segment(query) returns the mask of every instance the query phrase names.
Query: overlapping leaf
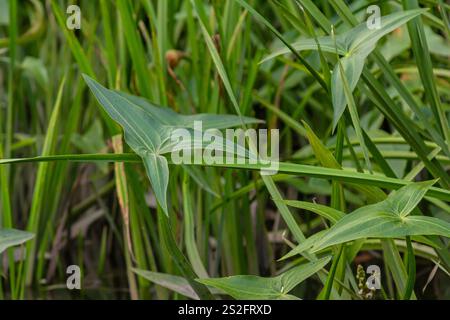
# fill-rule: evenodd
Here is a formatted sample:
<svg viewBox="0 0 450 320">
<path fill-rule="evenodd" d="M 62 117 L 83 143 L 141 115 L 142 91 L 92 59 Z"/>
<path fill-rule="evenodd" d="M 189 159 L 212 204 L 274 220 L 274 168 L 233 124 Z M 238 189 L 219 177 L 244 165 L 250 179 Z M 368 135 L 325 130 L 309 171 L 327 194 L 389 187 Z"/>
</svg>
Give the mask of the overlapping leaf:
<svg viewBox="0 0 450 320">
<path fill-rule="evenodd" d="M 346 215 L 344 213 L 331 207 L 314 203 L 302 201 L 288 200 L 281 200 L 289 206 L 301 209 L 308 210 L 317 214 L 328 220 L 330 220 L 334 224 Z"/>
<path fill-rule="evenodd" d="M 149 178 L 159 204 L 167 214 L 168 211 L 166 197 L 169 175 L 168 160 L 162 155 L 180 148 L 202 149 L 205 145 L 205 140 L 195 140 L 196 135 L 192 134 L 194 140 L 185 145 L 171 141 L 171 135 L 174 130 L 183 128 L 193 133 L 195 121 L 202 121 L 202 130 L 213 129 L 224 129 L 244 124 L 258 123 L 262 121 L 253 118 L 228 115 L 201 114 L 195 115 L 181 115 L 168 108 L 154 106 L 145 99 L 107 89 L 85 74 L 84 79 L 99 102 L 108 114 L 123 127 L 125 140 L 133 150 L 142 158 Z M 249 155 L 245 149 L 240 150 L 238 146 L 218 135 L 217 139 L 224 139 L 220 144 L 225 148 L 231 143 L 233 151 L 237 147 L 237 151 Z"/>
</svg>

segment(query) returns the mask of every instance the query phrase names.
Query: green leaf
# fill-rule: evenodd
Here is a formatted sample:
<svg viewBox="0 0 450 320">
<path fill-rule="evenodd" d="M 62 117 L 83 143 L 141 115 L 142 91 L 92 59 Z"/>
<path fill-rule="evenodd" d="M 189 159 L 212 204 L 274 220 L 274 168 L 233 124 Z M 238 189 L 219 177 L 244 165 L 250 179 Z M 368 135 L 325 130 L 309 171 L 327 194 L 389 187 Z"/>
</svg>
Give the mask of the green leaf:
<svg viewBox="0 0 450 320">
<path fill-rule="evenodd" d="M 381 29 L 372 29 L 367 28 L 366 23 L 361 24 L 354 28 L 346 34 L 344 41 L 348 50 L 344 58 L 340 59 L 344 73 L 337 72 L 339 67 L 339 61 L 333 73 L 332 90 L 333 106 L 334 110 L 333 127 L 337 127 L 336 126 L 345 109 L 347 102 L 345 91 L 343 85 L 343 73 L 348 81 L 350 92 L 353 92 L 361 75 L 364 65 L 365 60 L 368 56 L 375 48 L 378 41 L 384 36 L 427 10 L 421 9 L 395 13 L 381 18 Z"/>
<path fill-rule="evenodd" d="M 368 56 L 375 48 L 377 43 L 381 38 L 410 20 L 427 11 L 426 9 L 411 10 L 398 12 L 382 17 L 381 18 L 381 29 L 368 29 L 366 22 L 362 23 L 342 34 L 335 36 L 334 40 L 332 36 L 326 36 L 315 39 L 310 39 L 300 40 L 292 44 L 293 49 L 298 51 L 309 50 L 318 50 L 319 44 L 322 51 L 333 53 L 337 53 L 343 56 L 340 60 L 351 91 L 355 89 L 363 69 L 365 60 Z M 341 73 L 339 71 L 339 63 L 336 63 L 333 73 L 331 82 L 333 109 L 334 108 L 333 128 L 336 126 L 345 109 L 346 103 L 346 96 L 344 90 Z M 288 48 L 283 48 L 274 52 L 263 60 L 262 62 L 290 52 Z"/>
<path fill-rule="evenodd" d="M 198 296 L 189 283 L 185 278 L 178 276 L 167 274 L 155 272 L 148 271 L 139 269 L 132 269 L 136 274 L 154 283 L 171 290 L 192 299 L 199 300 Z"/>
<path fill-rule="evenodd" d="M 0 254 L 7 249 L 13 246 L 19 245 L 33 238 L 35 234 L 29 232 L 12 229 L 0 229 Z"/>
<path fill-rule="evenodd" d="M 331 151 L 327 148 L 317 136 L 308 124 L 304 121 L 302 122 L 305 128 L 307 137 L 312 148 L 315 156 L 321 164 L 325 167 L 338 169 L 342 168 L 335 158 Z"/>
<path fill-rule="evenodd" d="M 42 221 L 41 217 L 43 213 L 45 196 L 49 189 L 49 185 L 51 182 L 51 168 L 49 163 L 43 163 L 38 166 L 31 205 L 27 224 L 27 230 L 36 233 L 39 231 L 39 226 Z M 42 150 L 42 156 L 48 156 L 55 153 L 58 140 L 58 133 L 60 128 L 63 96 L 66 78 L 65 75 L 60 84 L 55 102 L 53 107 Z M 37 247 L 37 243 L 34 241 L 27 243 L 26 247 L 27 253 L 25 261 L 25 268 L 27 275 L 28 280 L 33 272 L 35 262 L 34 257 Z"/>
<path fill-rule="evenodd" d="M 167 160 L 164 156 L 153 154 L 155 153 L 148 152 L 143 158 L 144 165 L 146 169 L 147 174 L 150 179 L 156 197 L 164 212 L 168 212 L 166 197 L 169 178 L 169 170 Z"/>
<path fill-rule="evenodd" d="M 367 28 L 366 22 L 363 23 L 357 26 L 345 34 L 345 41 L 349 54 L 361 53 L 367 55 L 375 49 L 376 44 L 382 37 L 398 28 L 402 25 L 414 18 L 426 12 L 428 9 L 415 9 L 413 10 L 400 11 L 383 17 L 381 17 L 381 28 L 377 29 L 371 29 Z"/>
<path fill-rule="evenodd" d="M 363 136 L 356 104 L 353 97 L 352 90 L 348 82 L 347 77 L 343 68 L 343 64 L 338 60 L 339 72 L 342 81 L 338 83 L 341 84 L 345 95 L 346 104 L 344 104 L 344 109 L 347 104 L 355 132 L 360 142 L 360 145 L 363 151 L 363 152 L 367 167 L 372 174 L 372 169 L 368 150 Z M 337 124 L 337 122 L 342 114 L 343 110 L 342 111 L 338 118 L 334 117 L 334 128 Z M 364 65 L 363 60 L 358 61 L 356 58 L 357 63 Z M 361 74 L 362 71 L 362 66 L 358 73 Z"/>
<path fill-rule="evenodd" d="M 336 53 L 336 50 L 339 55 L 344 55 L 347 53 L 345 44 L 341 41 L 341 37 L 337 36 L 336 39 L 336 46 L 333 39 L 329 36 L 325 36 L 321 37 L 317 37 L 317 39 L 311 38 L 300 39 L 298 42 L 293 42 L 292 46 L 294 50 L 299 51 L 318 50 L 318 43 L 322 51 L 330 53 Z M 269 55 L 262 59 L 260 63 L 263 63 L 284 54 L 292 52 L 287 48 L 283 47 L 285 48 L 278 49 Z"/>
<path fill-rule="evenodd" d="M 381 17 L 381 29 L 368 29 L 366 22 L 362 23 L 355 27 L 339 35 L 336 35 L 336 41 L 330 36 L 317 37 L 322 52 L 337 53 L 343 56 L 347 56 L 358 54 L 363 54 L 366 58 L 374 48 L 377 42 L 384 36 L 407 22 L 417 16 L 427 11 L 426 9 L 419 9 L 415 10 L 402 11 Z M 291 44 L 292 48 L 297 51 L 314 50 L 318 50 L 318 46 L 314 38 L 300 40 Z M 262 60 L 261 63 L 269 60 L 281 55 L 292 52 L 289 48 L 285 47 L 277 50 Z"/>
<path fill-rule="evenodd" d="M 360 78 L 365 62 L 366 56 L 360 54 L 356 54 L 347 57 L 341 58 L 336 65 L 333 71 L 331 85 L 332 96 L 333 112 L 334 110 L 333 119 L 333 129 L 335 129 L 339 120 L 344 112 L 348 103 L 348 100 L 344 84 L 345 84 L 344 79 L 348 84 L 349 92 L 352 93 Z M 343 71 L 341 72 L 340 63 L 342 66 Z"/>
<path fill-rule="evenodd" d="M 287 200 L 282 200 L 286 204 L 293 207 L 311 211 L 329 220 L 334 224 L 335 223 L 345 216 L 345 213 L 330 207 L 324 205 L 308 202 L 303 201 Z"/>
<path fill-rule="evenodd" d="M 207 279 L 198 279 L 197 281 L 221 290 L 236 299 L 261 300 L 284 299 L 296 299 L 296 297 L 287 294 L 296 286 L 322 269 L 330 261 L 331 257 L 327 257 L 302 265 L 293 268 L 276 277 L 269 278 L 247 275 L 241 275 L 221 278 Z"/>
<path fill-rule="evenodd" d="M 112 91 L 129 101 L 129 102 L 138 106 L 148 113 L 160 124 L 166 127 L 170 127 L 170 126 L 178 128 L 180 127 L 193 129 L 195 121 L 203 121 L 203 130 L 212 129 L 223 129 L 241 126 L 242 123 L 247 124 L 263 123 L 264 121 L 249 117 L 224 114 L 225 115 L 208 114 L 204 113 L 192 115 L 184 115 L 176 113 L 172 109 L 152 104 L 147 100 L 141 97 L 135 96 L 122 92 Z"/>
<path fill-rule="evenodd" d="M 390 194 L 386 200 L 378 203 L 360 208 L 349 214 L 344 217 L 328 230 L 318 240 L 309 242 L 312 253 L 334 245 L 363 238 L 394 238 L 418 235 L 438 235 L 446 237 L 450 237 L 450 224 L 440 219 L 426 216 L 407 216 L 421 200 L 425 194 L 431 187 L 435 181 L 427 181 L 408 185 Z M 303 243 L 303 250 L 308 249 Z"/>
<path fill-rule="evenodd" d="M 433 180 L 431 181 L 426 181 L 412 184 L 408 186 L 392 192 L 392 194 L 387 198 L 386 203 L 390 203 L 390 211 L 395 214 L 401 217 L 404 217 L 411 213 L 413 209 L 417 206 L 431 186 L 435 184 L 438 180 Z"/>
<path fill-rule="evenodd" d="M 107 89 L 88 76 L 82 75 L 99 102 L 112 119 L 120 124 L 124 130 L 125 140 L 133 150 L 143 159 L 147 174 L 150 180 L 158 202 L 167 214 L 168 210 L 166 196 L 169 177 L 169 170 L 167 161 L 163 154 L 173 151 L 175 147 L 179 147 L 178 143 L 171 142 L 171 134 L 175 129 L 184 128 L 192 132 L 195 121 L 202 121 L 204 131 L 211 128 L 223 129 L 236 126 L 242 123 L 248 124 L 262 122 L 254 118 L 225 115 L 200 114 L 196 115 L 181 115 L 168 108 L 154 106 L 145 99 Z M 193 140 L 192 145 L 189 141 L 189 147 L 201 149 L 206 142 Z M 233 143 L 228 141 L 224 139 L 228 143 Z"/>
</svg>

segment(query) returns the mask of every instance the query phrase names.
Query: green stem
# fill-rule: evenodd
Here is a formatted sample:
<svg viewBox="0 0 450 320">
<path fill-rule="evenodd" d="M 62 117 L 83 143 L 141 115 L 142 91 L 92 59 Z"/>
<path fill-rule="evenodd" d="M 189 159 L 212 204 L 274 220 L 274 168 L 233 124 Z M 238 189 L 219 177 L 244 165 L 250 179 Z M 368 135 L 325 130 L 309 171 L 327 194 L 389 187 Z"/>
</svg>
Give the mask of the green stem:
<svg viewBox="0 0 450 320">
<path fill-rule="evenodd" d="M 213 295 L 209 291 L 207 287 L 194 280 L 197 276 L 189 263 L 177 245 L 170 227 L 169 220 L 168 218 L 162 210 L 158 210 L 158 223 L 161 230 L 162 239 L 164 244 L 170 255 L 176 264 L 183 275 L 188 281 L 201 300 L 214 300 Z"/>
<path fill-rule="evenodd" d="M 333 286 L 334 279 L 339 262 L 341 256 L 345 246 L 344 245 L 340 245 L 338 250 L 339 250 L 338 254 L 334 259 L 330 270 L 328 275 L 324 289 L 320 295 L 319 298 L 321 300 L 329 300 L 330 298 L 331 291 Z"/>
<path fill-rule="evenodd" d="M 410 299 L 413 292 L 415 280 L 416 272 L 416 265 L 414 251 L 411 240 L 410 236 L 406 236 L 407 252 L 407 261 L 408 277 L 403 298 L 403 300 L 408 300 Z"/>
<path fill-rule="evenodd" d="M 345 170 L 314 166 L 283 162 L 272 162 L 273 167 L 279 165 L 278 173 L 283 173 L 308 177 L 312 177 L 329 180 L 333 179 L 337 181 L 346 182 L 354 184 L 361 183 L 359 184 L 370 185 L 390 189 L 396 189 L 412 183 L 403 179 L 391 178 L 379 175 L 372 175 L 364 173 L 356 172 L 346 169 Z M 124 162 L 141 162 L 140 158 L 136 154 L 128 153 L 122 154 L 81 154 L 59 155 L 12 159 L 0 159 L 0 164 L 38 162 L 61 161 L 86 162 L 104 161 L 111 162 L 123 161 Z M 233 169 L 254 170 L 260 170 L 265 168 L 260 164 L 211 164 L 201 163 L 200 166 L 211 167 L 216 167 Z M 432 187 L 427 191 L 427 196 L 433 197 L 445 201 L 450 201 L 450 191 L 446 189 Z"/>
</svg>

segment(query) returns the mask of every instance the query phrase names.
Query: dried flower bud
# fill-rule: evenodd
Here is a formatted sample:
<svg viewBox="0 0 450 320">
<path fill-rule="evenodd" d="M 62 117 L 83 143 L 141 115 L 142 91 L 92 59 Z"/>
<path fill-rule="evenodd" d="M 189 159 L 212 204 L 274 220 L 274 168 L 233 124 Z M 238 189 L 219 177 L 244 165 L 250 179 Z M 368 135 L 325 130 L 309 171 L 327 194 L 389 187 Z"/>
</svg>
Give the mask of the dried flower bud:
<svg viewBox="0 0 450 320">
<path fill-rule="evenodd" d="M 176 68 L 182 58 L 185 57 L 185 53 L 184 52 L 172 49 L 170 50 L 168 50 L 165 55 L 165 58 L 170 68 L 172 69 Z"/>
</svg>

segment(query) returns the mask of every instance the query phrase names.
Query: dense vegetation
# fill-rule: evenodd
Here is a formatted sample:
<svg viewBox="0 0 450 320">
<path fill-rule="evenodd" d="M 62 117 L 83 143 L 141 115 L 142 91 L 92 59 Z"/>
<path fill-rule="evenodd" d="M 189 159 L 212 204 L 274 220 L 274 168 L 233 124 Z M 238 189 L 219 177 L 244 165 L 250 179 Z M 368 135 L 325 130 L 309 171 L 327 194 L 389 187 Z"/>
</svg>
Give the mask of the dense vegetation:
<svg viewBox="0 0 450 320">
<path fill-rule="evenodd" d="M 114 299 L 217 299 L 450 299 L 450 172 L 450 5 L 444 0 L 349 1 L 273 0 L 205 0 L 75 1 L 80 9 L 81 28 L 70 28 L 69 20 L 76 19 L 77 10 L 66 12 L 69 2 L 56 0 L 0 1 L 0 299 Z M 204 160 L 191 164 L 174 164 L 170 155 L 176 148 L 168 139 L 177 127 L 195 133 L 195 120 L 221 132 L 229 128 L 279 129 L 279 172 L 274 175 L 263 175 L 259 163 L 212 164 Z M 70 290 L 65 286 L 71 264 L 81 268 L 81 290 Z M 245 147 L 246 158 L 255 153 L 251 137 Z M 196 151 L 205 149 L 204 141 L 193 140 Z M 367 22 L 376 17 L 378 7 L 382 16 L 378 25 Z"/>
</svg>

